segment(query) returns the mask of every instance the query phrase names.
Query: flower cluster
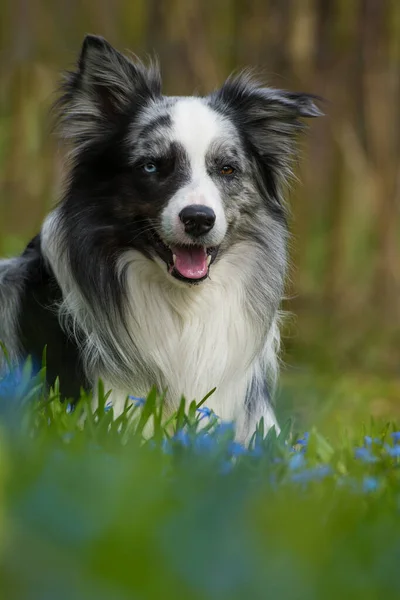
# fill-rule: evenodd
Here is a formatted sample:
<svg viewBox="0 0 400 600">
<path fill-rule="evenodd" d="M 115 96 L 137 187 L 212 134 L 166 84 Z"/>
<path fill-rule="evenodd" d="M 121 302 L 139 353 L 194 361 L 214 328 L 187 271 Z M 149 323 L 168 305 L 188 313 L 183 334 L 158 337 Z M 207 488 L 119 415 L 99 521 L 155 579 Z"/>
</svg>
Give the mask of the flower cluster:
<svg viewBox="0 0 400 600">
<path fill-rule="evenodd" d="M 90 435 L 97 437 L 93 427 L 116 434 L 122 446 L 134 435 L 140 446 L 153 448 L 172 458 L 172 463 L 167 459 L 166 465 L 175 463 L 175 458 L 186 463 L 196 459 L 198 464 L 203 464 L 212 472 L 224 475 L 246 471 L 274 485 L 290 484 L 308 488 L 312 483 L 327 480 L 327 485 L 343 486 L 358 493 L 374 493 L 383 489 L 387 473 L 393 473 L 396 482 L 400 456 L 400 430 L 389 433 L 385 430 L 379 437 L 366 434 L 358 447 L 342 449 L 340 456 L 316 430 L 291 438 L 289 423 L 279 435 L 272 429 L 265 434 L 261 422 L 247 445 L 237 442 L 234 423 L 222 421 L 210 407 L 192 403 L 186 413 L 183 406 L 166 424 L 162 416 L 162 405 L 157 404 L 157 395 L 146 398 L 132 395 L 128 397 L 126 413 L 113 420 L 112 403 L 106 395 L 99 405 L 104 407 L 104 416 L 101 408 L 96 410 L 91 418 L 87 418 Z M 76 405 L 54 403 L 46 404 L 46 421 L 48 425 L 54 424 L 64 410 L 74 423 L 77 419 Z M 25 382 L 23 371 L 19 370 L 0 381 L 0 396 L 4 400 Z M 19 403 L 15 399 L 0 403 L 0 417 L 9 424 L 22 422 L 20 412 L 12 419 L 6 414 L 9 407 L 14 416 Z M 71 444 L 75 437 L 75 431 L 65 431 L 64 424 L 59 428 L 63 442 Z M 154 435 L 149 438 L 143 432 L 149 420 L 154 423 Z M 93 412 L 89 396 L 87 402 L 87 416 Z M 137 418 L 130 418 L 133 413 Z"/>
<path fill-rule="evenodd" d="M 400 458 L 400 431 L 391 433 L 392 444 L 385 442 L 380 438 L 373 438 L 370 436 L 364 436 L 364 445 L 355 449 L 355 458 L 367 463 L 376 463 L 381 462 L 389 458 L 396 459 Z"/>
<path fill-rule="evenodd" d="M 354 460 L 366 466 L 357 478 L 344 475 L 336 472 L 329 460 L 323 460 L 318 451 L 310 454 L 311 433 L 307 432 L 290 444 L 285 440 L 279 440 L 276 434 L 263 436 L 256 432 L 250 444 L 246 446 L 236 441 L 234 424 L 221 421 L 211 408 L 202 405 L 196 409 L 195 422 L 187 422 L 171 435 L 165 434 L 160 446 L 163 453 L 172 456 L 202 457 L 216 461 L 219 473 L 226 475 L 244 460 L 246 465 L 251 465 L 251 461 L 263 461 L 271 483 L 281 482 L 305 486 L 329 478 L 335 481 L 338 486 L 347 486 L 357 492 L 371 493 L 381 489 L 381 482 L 378 475 L 371 470 L 385 460 L 398 460 L 400 456 L 400 432 L 392 432 L 391 437 L 392 444 L 383 442 L 381 438 L 364 436 L 363 445 L 354 449 Z M 129 396 L 134 408 L 142 408 L 147 400 L 141 397 Z M 106 403 L 105 411 L 110 409 L 112 403 Z M 158 447 L 153 440 L 152 447 Z M 275 444 L 270 442 L 274 436 Z"/>
</svg>

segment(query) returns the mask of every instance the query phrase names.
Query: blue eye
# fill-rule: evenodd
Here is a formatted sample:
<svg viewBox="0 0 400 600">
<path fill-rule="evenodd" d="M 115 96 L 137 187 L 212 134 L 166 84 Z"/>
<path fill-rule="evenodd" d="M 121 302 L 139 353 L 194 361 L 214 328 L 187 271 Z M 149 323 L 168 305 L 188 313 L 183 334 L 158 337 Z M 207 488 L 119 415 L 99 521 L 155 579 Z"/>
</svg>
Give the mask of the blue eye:
<svg viewBox="0 0 400 600">
<path fill-rule="evenodd" d="M 145 164 L 144 163 L 143 168 L 144 172 L 148 174 L 152 174 L 156 173 L 158 169 L 157 168 L 156 164 L 152 162 L 150 162 Z"/>
</svg>

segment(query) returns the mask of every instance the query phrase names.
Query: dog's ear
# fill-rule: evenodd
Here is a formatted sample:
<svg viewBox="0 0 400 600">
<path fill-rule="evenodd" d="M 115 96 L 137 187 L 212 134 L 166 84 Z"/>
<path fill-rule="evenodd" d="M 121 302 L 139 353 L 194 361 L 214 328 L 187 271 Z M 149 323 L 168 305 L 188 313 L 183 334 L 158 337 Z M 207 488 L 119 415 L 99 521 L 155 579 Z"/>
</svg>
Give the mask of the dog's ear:
<svg viewBox="0 0 400 600">
<path fill-rule="evenodd" d="M 229 78 L 225 83 L 222 88 L 213 94 L 212 101 L 226 113 L 231 115 L 249 144 L 264 167 L 268 167 L 270 174 L 276 175 L 276 180 L 285 179 L 290 175 L 292 158 L 296 148 L 295 141 L 297 133 L 305 128 L 302 118 L 315 117 L 323 115 L 314 101 L 321 99 L 316 96 L 304 93 L 294 93 L 261 86 L 246 72 L 238 76 Z"/>
<path fill-rule="evenodd" d="M 62 94 L 56 106 L 62 137 L 71 141 L 75 149 L 80 149 L 110 130 L 121 116 L 140 107 L 147 99 L 161 96 L 161 81 L 158 66 L 145 67 L 139 60 L 134 62 L 116 50 L 103 37 L 88 35 L 84 39 L 76 70 L 67 73 L 62 86 Z"/>
<path fill-rule="evenodd" d="M 322 99 L 316 96 L 304 93 L 296 93 L 265 87 L 256 82 L 249 73 L 244 72 L 237 76 L 230 77 L 218 91 L 213 94 L 213 98 L 235 111 L 236 117 L 245 125 L 260 125 L 275 121 L 300 126 L 299 117 L 316 117 L 324 115 L 314 102 Z"/>
</svg>

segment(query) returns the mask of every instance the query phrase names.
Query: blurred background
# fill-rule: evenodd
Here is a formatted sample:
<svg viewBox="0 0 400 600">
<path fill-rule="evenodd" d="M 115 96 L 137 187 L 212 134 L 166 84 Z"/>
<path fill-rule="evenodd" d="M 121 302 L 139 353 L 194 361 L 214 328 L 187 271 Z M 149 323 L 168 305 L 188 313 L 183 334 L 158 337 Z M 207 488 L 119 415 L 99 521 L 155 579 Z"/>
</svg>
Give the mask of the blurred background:
<svg viewBox="0 0 400 600">
<path fill-rule="evenodd" d="M 58 196 L 63 159 L 50 129 L 49 108 L 54 99 L 60 71 L 73 65 L 85 32 L 101 34 L 120 50 L 129 49 L 142 57 L 155 52 L 159 57 L 163 73 L 165 93 L 182 94 L 206 92 L 222 83 L 231 71 L 248 65 L 258 67 L 268 85 L 314 93 L 326 97 L 325 118 L 313 121 L 299 151 L 298 178 L 290 191 L 292 269 L 284 308 L 291 313 L 286 320 L 284 342 L 283 411 L 303 410 L 309 413 L 327 390 L 334 406 L 347 409 L 360 398 L 369 404 L 371 415 L 400 412 L 400 327 L 399 211 L 400 199 L 400 0 L 212 0 L 1 0 L 0 19 L 0 255 L 18 252 L 38 229 L 44 216 Z"/>
</svg>

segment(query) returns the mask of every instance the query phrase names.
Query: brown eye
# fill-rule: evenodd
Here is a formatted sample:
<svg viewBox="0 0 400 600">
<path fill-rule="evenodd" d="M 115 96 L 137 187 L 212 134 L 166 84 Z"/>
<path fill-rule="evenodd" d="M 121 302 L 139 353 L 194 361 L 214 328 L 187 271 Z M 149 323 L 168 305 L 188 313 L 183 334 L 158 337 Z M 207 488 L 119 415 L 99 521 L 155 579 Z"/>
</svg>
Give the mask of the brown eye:
<svg viewBox="0 0 400 600">
<path fill-rule="evenodd" d="M 228 165 L 224 165 L 220 170 L 220 174 L 226 176 L 232 175 L 235 171 L 235 170 L 232 166 Z"/>
</svg>

